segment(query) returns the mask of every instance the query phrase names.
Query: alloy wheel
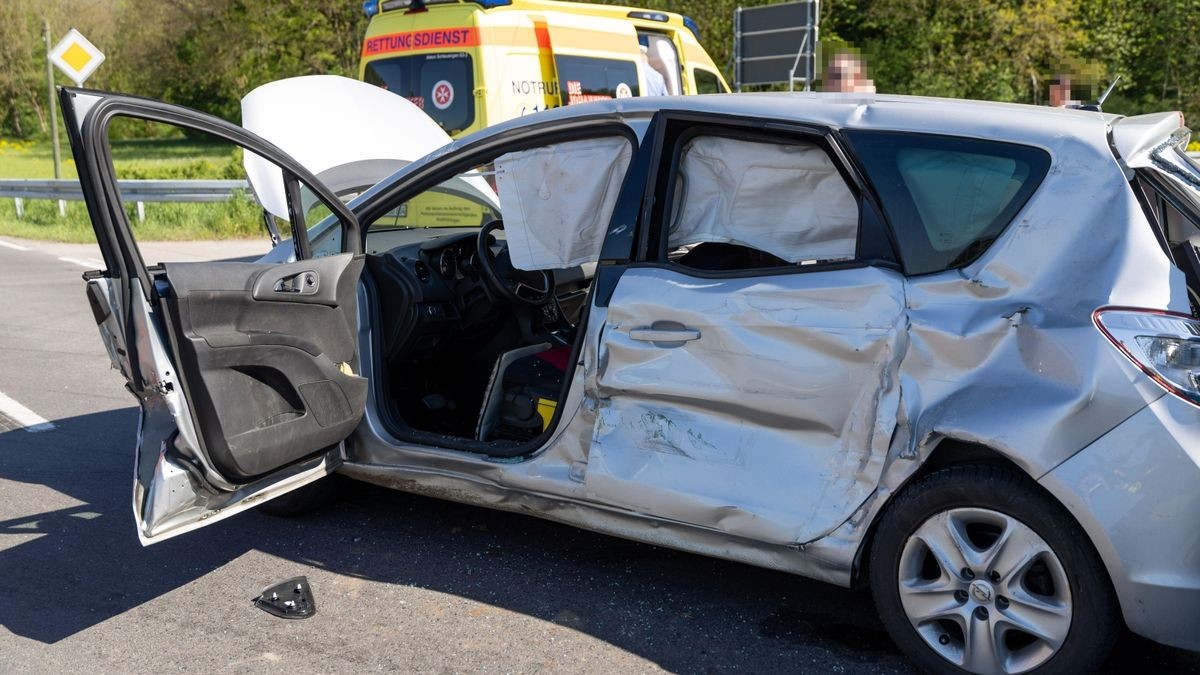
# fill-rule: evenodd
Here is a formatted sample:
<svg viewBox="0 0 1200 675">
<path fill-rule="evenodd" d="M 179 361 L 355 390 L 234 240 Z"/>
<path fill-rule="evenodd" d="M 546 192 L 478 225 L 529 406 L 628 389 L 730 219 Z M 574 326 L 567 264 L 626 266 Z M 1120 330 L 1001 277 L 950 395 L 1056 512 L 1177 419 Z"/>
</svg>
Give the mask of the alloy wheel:
<svg viewBox="0 0 1200 675">
<path fill-rule="evenodd" d="M 906 617 L 930 648 L 947 661 L 973 673 L 1021 673 L 1040 666 L 1056 654 L 1066 639 L 1072 622 L 1072 599 L 1065 569 L 1055 552 L 1032 528 L 1011 516 L 986 508 L 954 508 L 937 513 L 923 522 L 906 541 L 897 566 L 899 595 Z"/>
</svg>

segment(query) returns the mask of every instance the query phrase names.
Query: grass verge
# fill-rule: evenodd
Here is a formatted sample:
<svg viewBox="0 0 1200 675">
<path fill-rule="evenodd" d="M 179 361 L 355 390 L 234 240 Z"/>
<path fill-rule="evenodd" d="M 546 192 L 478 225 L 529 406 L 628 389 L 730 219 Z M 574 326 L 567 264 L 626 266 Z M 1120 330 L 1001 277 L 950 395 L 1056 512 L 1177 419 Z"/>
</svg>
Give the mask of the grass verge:
<svg viewBox="0 0 1200 675">
<path fill-rule="evenodd" d="M 266 237 L 258 204 L 248 196 L 240 196 L 224 202 L 192 204 L 182 203 L 145 203 L 145 222 L 138 222 L 135 206 L 127 209 L 135 238 L 140 241 L 166 241 L 211 240 Z M 66 202 L 66 218 L 59 215 L 57 203 L 52 201 L 27 201 L 23 218 L 17 219 L 13 199 L 0 200 L 0 235 L 31 239 L 75 243 L 90 243 L 96 239 L 84 202 Z"/>
<path fill-rule="evenodd" d="M 115 168 L 120 179 L 244 179 L 240 152 L 228 144 L 177 138 L 114 141 L 112 149 Z M 244 196 L 220 203 L 145 203 L 145 221 L 139 223 L 133 203 L 127 207 L 136 238 L 145 241 L 204 240 L 263 237 L 260 209 L 250 196 Z M 13 199 L 0 199 L 0 235 L 42 240 L 80 243 L 95 242 L 95 237 L 85 205 L 78 201 L 67 201 L 65 217 L 59 215 L 57 203 L 52 201 L 25 201 L 23 218 L 18 218 Z M 0 139 L 0 178 L 47 178 L 54 175 L 51 143 L 20 142 Z M 63 142 L 62 174 L 65 179 L 78 177 L 68 148 Z"/>
</svg>

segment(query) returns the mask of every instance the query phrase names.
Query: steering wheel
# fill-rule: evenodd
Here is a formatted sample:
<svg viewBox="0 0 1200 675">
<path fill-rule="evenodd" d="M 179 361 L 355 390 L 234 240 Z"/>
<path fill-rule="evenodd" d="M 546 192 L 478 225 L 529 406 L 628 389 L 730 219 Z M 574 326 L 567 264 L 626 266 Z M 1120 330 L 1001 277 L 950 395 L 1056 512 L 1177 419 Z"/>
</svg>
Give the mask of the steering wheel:
<svg viewBox="0 0 1200 675">
<path fill-rule="evenodd" d="M 523 271 L 513 267 L 507 248 L 499 254 L 493 254 L 490 244 L 493 232 L 504 228 L 502 220 L 494 220 L 481 227 L 477 237 L 477 258 L 481 271 L 481 275 L 489 289 L 494 295 L 514 304 L 539 307 L 547 303 L 554 295 L 555 285 L 553 275 L 548 271 Z"/>
</svg>

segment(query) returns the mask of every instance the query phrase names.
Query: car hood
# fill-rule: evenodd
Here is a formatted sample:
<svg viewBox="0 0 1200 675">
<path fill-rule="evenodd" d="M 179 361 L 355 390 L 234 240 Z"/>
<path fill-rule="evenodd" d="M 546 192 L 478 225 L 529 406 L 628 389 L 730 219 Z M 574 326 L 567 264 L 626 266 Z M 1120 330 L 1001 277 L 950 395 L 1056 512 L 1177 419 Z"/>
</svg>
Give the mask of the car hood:
<svg viewBox="0 0 1200 675">
<path fill-rule="evenodd" d="M 411 162 L 450 142 L 450 138 L 435 121 L 406 99 L 370 84 L 339 76 L 319 75 L 284 79 L 265 84 L 249 92 L 241 101 L 243 127 L 278 146 L 315 175 L 339 196 L 361 192 Z M 245 153 L 244 164 L 250 185 L 262 206 L 273 215 L 288 220 L 288 212 L 282 174 L 277 166 L 251 153 Z"/>
</svg>

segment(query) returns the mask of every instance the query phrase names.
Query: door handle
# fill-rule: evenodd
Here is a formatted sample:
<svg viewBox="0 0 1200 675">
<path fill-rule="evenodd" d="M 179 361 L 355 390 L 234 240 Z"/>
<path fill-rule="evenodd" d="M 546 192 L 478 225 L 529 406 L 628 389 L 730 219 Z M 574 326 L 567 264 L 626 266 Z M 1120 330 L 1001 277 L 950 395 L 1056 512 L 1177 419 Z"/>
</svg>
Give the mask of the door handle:
<svg viewBox="0 0 1200 675">
<path fill-rule="evenodd" d="M 315 294 L 319 288 L 319 277 L 315 271 L 305 271 L 300 273 L 295 274 L 279 279 L 275 284 L 273 289 L 275 293 L 310 295 Z"/>
<path fill-rule="evenodd" d="M 699 339 L 701 335 L 699 330 L 688 328 L 675 322 L 655 322 L 652 326 L 632 329 L 628 333 L 631 339 L 641 341 L 654 343 L 659 346 L 670 346 Z"/>
</svg>

